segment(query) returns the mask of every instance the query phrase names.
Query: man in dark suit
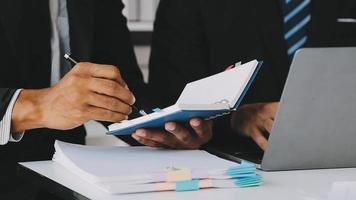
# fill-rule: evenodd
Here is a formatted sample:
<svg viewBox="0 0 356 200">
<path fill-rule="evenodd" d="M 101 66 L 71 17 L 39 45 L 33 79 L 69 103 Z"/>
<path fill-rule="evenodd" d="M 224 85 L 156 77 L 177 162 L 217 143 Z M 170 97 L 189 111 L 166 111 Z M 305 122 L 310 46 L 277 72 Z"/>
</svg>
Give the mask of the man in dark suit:
<svg viewBox="0 0 356 200">
<path fill-rule="evenodd" d="M 93 119 L 113 122 L 125 119 L 130 112 L 134 97 L 131 92 L 139 94 L 138 88 L 143 87 L 141 74 L 138 68 L 130 41 L 125 19 L 119 12 L 123 5 L 118 1 L 82 1 L 78 0 L 68 1 L 68 13 L 61 10 L 59 5 L 47 0 L 7 0 L 1 2 L 0 10 L 0 107 L 1 131 L 4 145 L 0 147 L 0 199 L 29 199 L 34 198 L 25 191 L 35 192 L 36 185 L 16 175 L 17 162 L 25 161 L 46 160 L 50 159 L 54 152 L 53 143 L 57 139 L 75 143 L 84 144 L 85 130 L 82 124 L 88 120 Z M 51 65 L 55 63 L 60 66 L 58 59 L 63 57 L 65 48 L 51 49 L 64 44 L 59 42 L 60 36 L 56 35 L 58 43 L 54 44 L 54 27 L 61 29 L 59 22 L 57 27 L 52 23 L 51 18 L 53 9 L 58 13 L 54 21 L 60 22 L 66 16 L 69 23 L 70 50 L 79 60 L 107 64 L 103 65 L 88 63 L 80 63 L 61 80 L 54 80 Z M 17 140 L 17 134 L 26 130 L 25 135 L 20 142 L 11 142 L 7 144 L 8 140 Z M 12 113 L 11 126 L 6 129 L 6 120 L 7 113 Z M 108 65 L 123 66 L 119 71 L 116 67 Z M 59 74 L 66 70 L 57 68 Z M 10 101 L 17 102 L 10 108 Z M 130 85 L 131 91 L 127 89 L 125 84 Z M 7 136 L 9 129 L 13 135 Z M 19 88 L 23 88 L 22 92 L 18 94 Z M 14 94 L 19 95 L 16 101 Z M 112 100 L 113 104 L 105 104 Z M 125 76 L 126 82 L 120 76 Z M 54 58 L 57 52 L 59 57 Z M 6 136 L 11 139 L 5 140 Z"/>
<path fill-rule="evenodd" d="M 293 55 L 298 48 L 305 47 L 321 47 L 356 46 L 356 2 L 352 0 L 245 0 L 162 0 L 158 10 L 153 39 L 149 83 L 163 104 L 171 104 L 176 100 L 186 83 L 198 79 L 223 71 L 229 65 L 239 61 L 246 62 L 254 59 L 263 60 L 264 64 L 246 98 L 244 104 L 239 111 L 233 114 L 231 125 L 229 118 L 221 119 L 215 122 L 214 137 L 221 137 L 235 136 L 237 132 L 242 132 L 246 135 L 253 138 L 262 149 L 266 149 L 268 132 L 272 125 L 275 111 L 279 103 L 267 103 L 279 101 L 285 82 Z M 230 139 L 223 139 L 219 144 L 226 144 Z"/>
<path fill-rule="evenodd" d="M 53 144 L 56 139 L 80 144 L 84 143 L 85 131 L 82 124 L 89 120 L 98 120 L 110 122 L 117 122 L 127 118 L 131 111 L 131 106 L 135 101 L 135 96 L 139 100 L 144 99 L 146 90 L 134 54 L 125 20 L 121 13 L 123 6 L 120 0 L 69 0 L 5 0 L 0 2 L 0 157 L 0 199 L 33 199 L 36 195 L 36 183 L 31 180 L 26 180 L 16 174 L 17 162 L 25 161 L 50 160 L 54 152 Z M 175 136 L 181 132 L 186 134 L 188 130 L 173 122 L 174 130 L 161 144 L 166 147 L 183 148 L 192 148 Z M 63 54 L 70 51 L 79 61 L 84 61 L 74 66 L 73 70 L 63 58 Z M 207 121 L 191 128 L 199 134 L 199 130 L 209 130 L 210 125 Z M 209 131 L 205 131 L 204 137 L 200 140 L 194 140 L 199 144 L 209 139 Z"/>
</svg>

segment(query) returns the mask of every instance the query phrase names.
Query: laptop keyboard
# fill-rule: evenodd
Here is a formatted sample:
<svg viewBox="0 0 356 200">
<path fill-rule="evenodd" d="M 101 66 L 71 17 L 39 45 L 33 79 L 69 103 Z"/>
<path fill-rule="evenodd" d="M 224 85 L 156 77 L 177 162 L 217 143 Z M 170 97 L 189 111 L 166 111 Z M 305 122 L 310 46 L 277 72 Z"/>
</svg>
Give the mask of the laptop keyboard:
<svg viewBox="0 0 356 200">
<path fill-rule="evenodd" d="M 234 152 L 233 155 L 238 158 L 254 163 L 259 164 L 263 163 L 262 162 L 263 154 L 262 150 L 261 152 Z"/>
</svg>

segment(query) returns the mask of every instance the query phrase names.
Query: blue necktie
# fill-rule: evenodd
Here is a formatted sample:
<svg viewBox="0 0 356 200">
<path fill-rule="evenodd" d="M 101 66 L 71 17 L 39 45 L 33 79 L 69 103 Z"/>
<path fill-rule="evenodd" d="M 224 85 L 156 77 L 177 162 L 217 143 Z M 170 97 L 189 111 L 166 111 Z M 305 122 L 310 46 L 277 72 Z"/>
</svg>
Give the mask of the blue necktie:
<svg viewBox="0 0 356 200">
<path fill-rule="evenodd" d="M 292 57 L 296 51 L 300 48 L 304 46 L 308 39 L 307 32 L 308 25 L 311 19 L 310 10 L 310 6 L 311 0 L 281 0 L 282 2 L 283 15 L 284 27 L 284 38 L 286 42 L 288 51 L 287 52 L 290 57 Z"/>
</svg>

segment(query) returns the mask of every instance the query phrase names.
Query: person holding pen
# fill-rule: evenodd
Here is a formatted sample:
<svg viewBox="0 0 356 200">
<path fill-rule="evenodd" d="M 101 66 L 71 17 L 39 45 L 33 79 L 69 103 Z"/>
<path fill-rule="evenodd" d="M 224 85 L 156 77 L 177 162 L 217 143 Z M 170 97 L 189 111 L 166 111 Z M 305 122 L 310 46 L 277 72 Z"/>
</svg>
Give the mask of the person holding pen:
<svg viewBox="0 0 356 200">
<path fill-rule="evenodd" d="M 118 122 L 128 118 L 134 105 L 145 105 L 144 100 L 149 98 L 146 87 L 136 61 L 125 19 L 121 13 L 124 4 L 119 0 L 110 0 L 106 1 L 96 0 L 5 0 L 0 3 L 0 182 L 0 199 L 31 199 L 36 198 L 36 184 L 16 174 L 17 162 L 41 160 L 50 160 L 54 152 L 54 140 L 60 140 L 75 143 L 84 144 L 85 134 L 84 123 L 90 120 L 96 120 L 108 122 Z M 180 148 L 197 148 L 211 137 L 210 122 L 203 122 L 196 119 L 192 121 L 193 127 L 185 127 L 173 122 L 167 125 L 167 131 L 159 131 L 168 135 L 163 147 Z M 80 62 L 74 66 L 65 60 L 63 55 L 70 51 Z M 203 135 L 201 130 L 207 131 Z"/>
</svg>

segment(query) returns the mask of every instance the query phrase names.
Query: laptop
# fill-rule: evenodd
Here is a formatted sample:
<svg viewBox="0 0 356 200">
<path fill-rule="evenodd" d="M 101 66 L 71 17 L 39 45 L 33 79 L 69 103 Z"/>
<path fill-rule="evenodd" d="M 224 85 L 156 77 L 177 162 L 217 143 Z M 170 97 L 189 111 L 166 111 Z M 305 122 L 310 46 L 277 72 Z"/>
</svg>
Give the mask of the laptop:
<svg viewBox="0 0 356 200">
<path fill-rule="evenodd" d="M 300 50 L 295 54 L 283 92 L 280 105 L 277 113 L 273 129 L 269 137 L 269 143 L 265 152 L 259 151 L 246 151 L 232 147 L 227 147 L 210 149 L 212 153 L 225 158 L 236 161 L 246 160 L 256 163 L 259 168 L 266 171 L 293 170 L 311 169 L 356 167 L 356 48 L 306 48 Z"/>
</svg>

